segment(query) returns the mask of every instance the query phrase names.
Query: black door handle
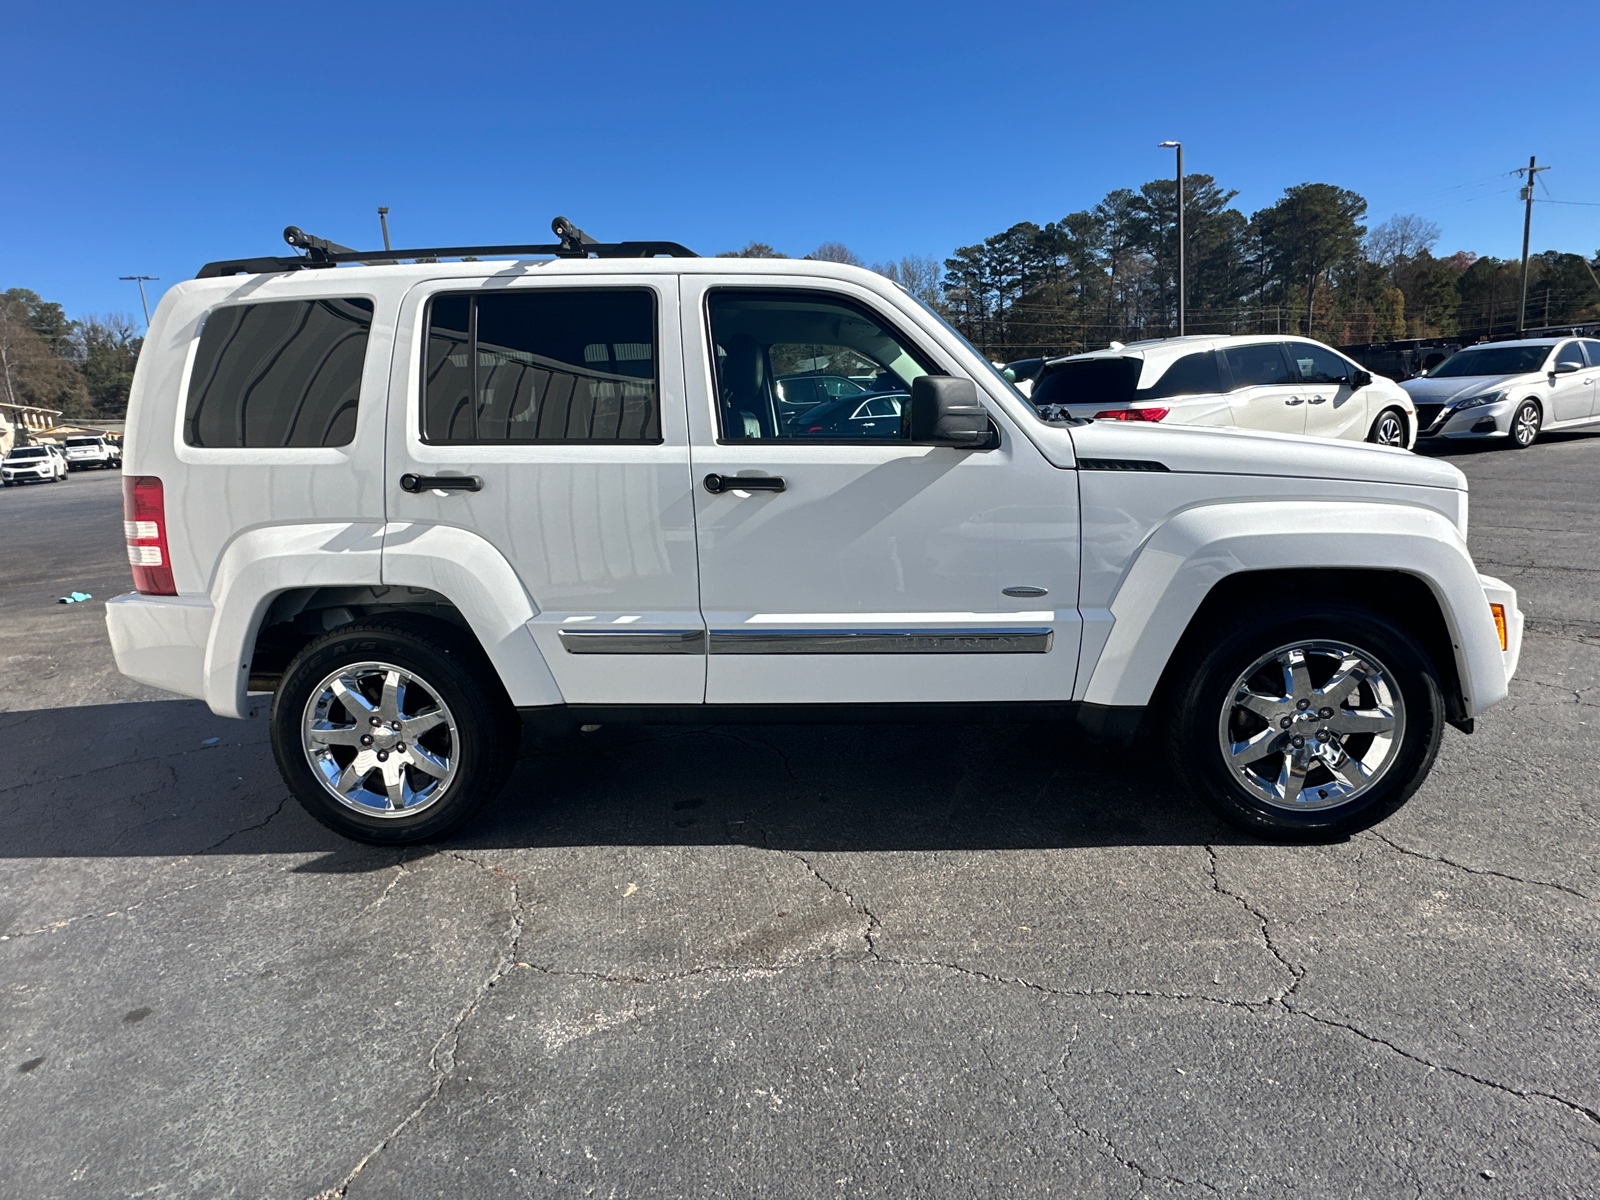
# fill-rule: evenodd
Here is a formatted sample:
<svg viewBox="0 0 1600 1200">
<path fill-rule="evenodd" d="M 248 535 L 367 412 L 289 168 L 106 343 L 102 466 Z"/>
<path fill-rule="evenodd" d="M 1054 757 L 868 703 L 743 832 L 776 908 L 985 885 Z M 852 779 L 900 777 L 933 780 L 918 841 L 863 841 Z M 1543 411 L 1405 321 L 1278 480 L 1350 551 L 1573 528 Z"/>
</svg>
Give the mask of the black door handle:
<svg viewBox="0 0 1600 1200">
<path fill-rule="evenodd" d="M 408 473 L 401 476 L 400 483 L 402 490 L 413 494 L 431 490 L 459 490 L 475 492 L 482 490 L 483 482 L 481 477 L 456 475 L 446 476 L 426 476 Z"/>
<path fill-rule="evenodd" d="M 783 477 L 741 476 L 729 476 L 713 473 L 705 476 L 703 483 L 707 491 L 713 494 L 719 494 L 732 490 L 781 492 L 786 490 L 786 482 Z"/>
</svg>

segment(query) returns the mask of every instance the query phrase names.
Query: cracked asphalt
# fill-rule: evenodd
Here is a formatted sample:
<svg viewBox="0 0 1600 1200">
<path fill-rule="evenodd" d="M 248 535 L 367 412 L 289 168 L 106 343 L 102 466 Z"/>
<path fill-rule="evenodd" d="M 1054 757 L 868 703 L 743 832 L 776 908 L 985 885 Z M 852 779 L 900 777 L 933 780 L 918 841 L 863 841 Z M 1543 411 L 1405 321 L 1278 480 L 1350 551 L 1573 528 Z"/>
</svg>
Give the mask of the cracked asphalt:
<svg viewBox="0 0 1600 1200">
<path fill-rule="evenodd" d="M 1482 569 L 1515 582 L 1530 622 L 1520 679 L 1470 738 L 1450 730 L 1432 778 L 1405 809 L 1375 830 L 1339 844 L 1294 849 L 1257 843 L 1218 825 L 1133 754 L 1108 755 L 1053 727 L 605 728 L 570 742 L 528 745 L 510 788 L 457 840 L 421 850 L 381 851 L 344 843 L 284 800 L 261 719 L 234 723 L 116 675 L 104 637 L 103 598 L 127 588 L 113 475 L 0 495 L 0 1046 L 0 1197 L 919 1196 L 1600 1197 L 1600 747 L 1600 438 L 1565 437 L 1514 453 L 1452 454 L 1473 481 L 1471 543 Z M 55 604 L 71 588 L 94 593 L 90 604 Z"/>
</svg>

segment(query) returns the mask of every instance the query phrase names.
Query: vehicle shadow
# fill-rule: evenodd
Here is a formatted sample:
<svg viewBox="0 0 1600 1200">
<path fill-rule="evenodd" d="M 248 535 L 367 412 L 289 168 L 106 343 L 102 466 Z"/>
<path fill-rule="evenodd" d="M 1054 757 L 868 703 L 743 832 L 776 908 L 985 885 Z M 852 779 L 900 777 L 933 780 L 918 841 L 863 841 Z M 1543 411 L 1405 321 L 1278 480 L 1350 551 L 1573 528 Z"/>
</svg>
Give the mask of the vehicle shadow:
<svg viewBox="0 0 1600 1200">
<path fill-rule="evenodd" d="M 1509 454 L 1536 452 L 1540 445 L 1557 445 L 1594 438 L 1595 434 L 1592 430 L 1544 432 L 1529 451 L 1515 451 L 1505 439 L 1452 441 L 1443 439 L 1420 443 L 1415 448 L 1414 452 L 1427 457 L 1450 458 L 1466 458 L 1487 454 L 1494 455 L 1504 452 Z"/>
<path fill-rule="evenodd" d="M 612 727 L 558 741 L 527 737 L 511 783 L 444 849 L 735 844 L 794 850 L 976 850 L 1248 841 L 1224 827 L 1148 764 L 1149 752 L 1104 750 L 1056 724 L 966 725 L 694 726 Z M 328 857 L 302 870 L 366 870 L 392 863 L 392 854 L 371 855 L 316 823 L 286 794 L 269 750 L 265 712 L 246 722 L 218 719 L 197 701 L 173 700 L 0 714 L 0 743 L 10 747 L 0 815 L 0 859 L 322 852 Z"/>
</svg>

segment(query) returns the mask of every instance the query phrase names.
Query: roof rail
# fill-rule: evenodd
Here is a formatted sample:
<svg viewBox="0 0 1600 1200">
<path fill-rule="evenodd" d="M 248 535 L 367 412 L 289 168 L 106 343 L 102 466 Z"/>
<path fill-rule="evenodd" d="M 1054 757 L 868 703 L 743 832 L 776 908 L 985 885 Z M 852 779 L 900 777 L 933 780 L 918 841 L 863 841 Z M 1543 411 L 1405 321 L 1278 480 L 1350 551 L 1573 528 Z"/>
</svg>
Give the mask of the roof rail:
<svg viewBox="0 0 1600 1200">
<path fill-rule="evenodd" d="M 515 256 L 521 257 L 548 256 L 567 258 L 649 258 L 661 255 L 676 257 L 697 257 L 694 252 L 675 242 L 655 241 L 596 242 L 564 217 L 557 216 L 552 222 L 552 230 L 560 241 L 553 244 L 424 248 L 375 251 L 358 251 L 306 233 L 294 225 L 284 229 L 284 241 L 304 254 L 297 256 L 275 256 L 211 262 L 203 265 L 195 278 L 214 278 L 244 274 L 276 273 L 308 269 L 331 268 L 345 262 L 366 265 L 392 265 L 404 258 L 424 262 L 450 258 L 470 260 L 486 257 Z"/>
</svg>

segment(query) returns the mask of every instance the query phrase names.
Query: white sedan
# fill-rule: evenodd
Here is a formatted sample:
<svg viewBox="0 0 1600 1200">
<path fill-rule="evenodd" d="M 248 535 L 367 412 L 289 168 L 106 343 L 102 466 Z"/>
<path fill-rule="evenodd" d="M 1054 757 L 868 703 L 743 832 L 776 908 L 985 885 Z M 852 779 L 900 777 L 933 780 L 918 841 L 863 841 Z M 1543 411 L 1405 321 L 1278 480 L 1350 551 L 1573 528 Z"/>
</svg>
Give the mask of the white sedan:
<svg viewBox="0 0 1600 1200">
<path fill-rule="evenodd" d="M 1200 335 L 1112 345 L 1108 349 L 1047 361 L 1028 397 L 1036 407 L 1063 409 L 1073 417 L 1239 427 L 1410 447 L 1419 433 L 1415 408 L 1405 390 L 1391 380 L 1374 375 L 1320 342 L 1300 337 Z"/>
</svg>

